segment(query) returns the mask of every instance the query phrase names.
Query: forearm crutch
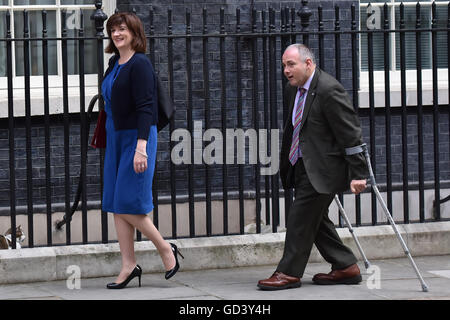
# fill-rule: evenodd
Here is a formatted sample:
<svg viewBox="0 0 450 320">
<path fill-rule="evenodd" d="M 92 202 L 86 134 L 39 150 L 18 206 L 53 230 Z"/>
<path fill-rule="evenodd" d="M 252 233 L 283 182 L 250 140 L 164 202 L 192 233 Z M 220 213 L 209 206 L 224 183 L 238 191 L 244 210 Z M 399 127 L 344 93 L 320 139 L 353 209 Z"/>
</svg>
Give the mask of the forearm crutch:
<svg viewBox="0 0 450 320">
<path fill-rule="evenodd" d="M 428 287 L 424 281 L 413 259 L 407 246 L 399 232 L 397 227 L 383 199 L 377 187 L 373 171 L 371 166 L 370 157 L 366 143 L 362 144 L 362 145 L 346 149 L 346 154 L 349 155 L 360 153 L 363 153 L 366 159 L 369 171 L 370 176 L 368 180 L 378 199 L 388 220 L 393 228 L 403 248 L 405 253 L 409 259 L 417 276 L 421 283 L 422 289 L 424 292 L 428 292 Z"/>
<path fill-rule="evenodd" d="M 338 195 L 335 195 L 335 201 L 338 207 L 342 217 L 343 217 L 348 228 L 353 238 L 362 257 L 363 258 L 366 270 L 370 267 L 370 264 L 365 254 L 364 253 L 362 248 L 358 240 L 358 239 L 354 233 L 354 229 L 353 229 L 351 224 L 340 201 Z"/>
</svg>

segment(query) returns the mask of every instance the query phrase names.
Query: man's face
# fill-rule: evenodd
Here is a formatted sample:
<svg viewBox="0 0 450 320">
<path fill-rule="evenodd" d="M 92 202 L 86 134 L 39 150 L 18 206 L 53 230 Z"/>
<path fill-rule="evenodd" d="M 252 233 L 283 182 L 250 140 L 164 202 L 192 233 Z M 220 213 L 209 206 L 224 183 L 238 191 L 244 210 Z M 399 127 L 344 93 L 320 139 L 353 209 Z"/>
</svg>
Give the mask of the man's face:
<svg viewBox="0 0 450 320">
<path fill-rule="evenodd" d="M 311 59 L 307 58 L 304 62 L 300 55 L 298 49 L 293 46 L 285 51 L 282 57 L 283 71 L 291 86 L 302 87 L 308 79 L 312 73 L 314 69 L 314 65 Z"/>
</svg>

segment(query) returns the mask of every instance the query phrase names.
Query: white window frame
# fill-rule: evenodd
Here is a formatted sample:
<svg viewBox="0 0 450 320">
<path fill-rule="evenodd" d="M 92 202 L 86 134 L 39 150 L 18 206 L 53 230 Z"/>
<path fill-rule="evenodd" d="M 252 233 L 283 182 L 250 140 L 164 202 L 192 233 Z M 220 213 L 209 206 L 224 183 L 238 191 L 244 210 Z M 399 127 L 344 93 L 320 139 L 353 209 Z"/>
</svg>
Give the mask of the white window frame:
<svg viewBox="0 0 450 320">
<path fill-rule="evenodd" d="M 391 61 L 390 70 L 390 106 L 393 107 L 401 106 L 401 71 L 396 69 L 396 51 L 395 40 L 396 34 L 392 33 L 390 39 Z M 385 93 L 384 91 L 385 71 L 373 71 L 374 85 L 374 107 L 385 107 Z M 417 106 L 417 70 L 406 70 L 406 105 Z M 433 92 L 432 69 L 422 69 L 422 105 L 433 105 Z M 360 80 L 359 101 L 360 107 L 365 108 L 369 107 L 369 71 L 365 71 L 361 70 L 361 53 L 360 55 Z M 438 98 L 438 104 L 448 104 L 448 68 L 438 68 L 438 89 L 439 93 Z M 430 6 L 435 2 L 438 9 L 445 6 L 446 11 L 449 1 L 431 1 L 419 1 L 421 7 Z M 390 7 L 394 6 L 399 8 L 401 1 L 387 0 L 387 5 Z M 395 10 L 390 10 L 390 25 L 395 27 Z M 360 2 L 360 11 L 359 15 L 361 20 L 361 13 L 365 14 L 368 4 Z M 385 3 L 371 2 L 372 6 L 383 8 Z M 417 2 L 403 2 L 404 6 L 416 6 Z M 361 51 L 361 39 L 359 45 Z"/>
<path fill-rule="evenodd" d="M 14 12 L 26 10 L 31 11 L 56 11 L 57 38 L 62 37 L 61 22 L 61 11 L 65 9 L 79 12 L 80 9 L 95 9 L 94 1 L 91 5 L 62 5 L 60 0 L 56 0 L 54 5 L 13 5 L 13 1 L 9 0 L 9 6 L 0 6 L 0 12 L 10 11 L 11 17 L 11 34 L 14 34 Z M 57 57 L 58 75 L 48 75 L 50 108 L 50 114 L 63 113 L 63 100 L 62 93 L 63 83 L 62 60 L 62 45 L 61 41 L 57 41 Z M 37 75 L 35 76 L 30 76 L 30 85 L 31 115 L 44 115 L 44 98 L 43 75 Z M 16 71 L 13 67 L 13 84 L 14 116 L 25 116 L 25 76 L 16 76 Z M 79 85 L 80 77 L 76 73 L 75 75 L 68 75 L 69 112 L 73 113 L 80 112 L 80 104 L 79 98 L 80 90 Z M 7 77 L 0 77 L 0 118 L 4 118 L 8 117 L 8 102 Z M 85 105 L 87 106 L 90 100 L 98 91 L 98 83 L 97 74 L 85 74 L 85 92 L 86 98 Z M 116 7 L 116 0 L 104 0 L 102 9 L 108 17 L 113 14 Z M 12 46 L 12 63 L 15 67 L 15 46 Z M 104 54 L 104 65 L 107 65 L 110 54 Z M 84 16 L 85 24 L 91 17 Z M 107 40 L 104 41 L 104 48 L 107 44 Z M 91 37 L 95 35 L 84 35 Z"/>
</svg>

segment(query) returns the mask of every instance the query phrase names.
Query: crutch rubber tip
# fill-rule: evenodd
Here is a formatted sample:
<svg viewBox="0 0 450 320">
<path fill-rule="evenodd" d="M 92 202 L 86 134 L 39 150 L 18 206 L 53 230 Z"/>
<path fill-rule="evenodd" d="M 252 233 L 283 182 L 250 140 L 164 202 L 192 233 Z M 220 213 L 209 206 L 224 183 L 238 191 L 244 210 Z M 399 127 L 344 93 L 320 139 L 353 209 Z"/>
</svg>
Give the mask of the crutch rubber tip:
<svg viewBox="0 0 450 320">
<path fill-rule="evenodd" d="M 422 285 L 422 288 L 423 292 L 428 292 L 428 287 L 426 285 Z"/>
</svg>

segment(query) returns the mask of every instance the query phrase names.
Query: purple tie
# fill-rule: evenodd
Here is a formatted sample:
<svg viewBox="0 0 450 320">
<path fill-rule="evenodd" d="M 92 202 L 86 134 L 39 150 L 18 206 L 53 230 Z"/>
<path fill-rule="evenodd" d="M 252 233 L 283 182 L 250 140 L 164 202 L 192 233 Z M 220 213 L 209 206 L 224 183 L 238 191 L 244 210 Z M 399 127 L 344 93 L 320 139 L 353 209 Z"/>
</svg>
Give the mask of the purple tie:
<svg viewBox="0 0 450 320">
<path fill-rule="evenodd" d="M 295 117 L 294 124 L 294 128 L 291 147 L 289 155 L 289 160 L 294 166 L 298 159 L 302 155 L 299 147 L 299 139 L 300 127 L 303 113 L 304 105 L 303 103 L 305 96 L 306 89 L 299 87 L 300 95 L 298 99 Z"/>
</svg>

